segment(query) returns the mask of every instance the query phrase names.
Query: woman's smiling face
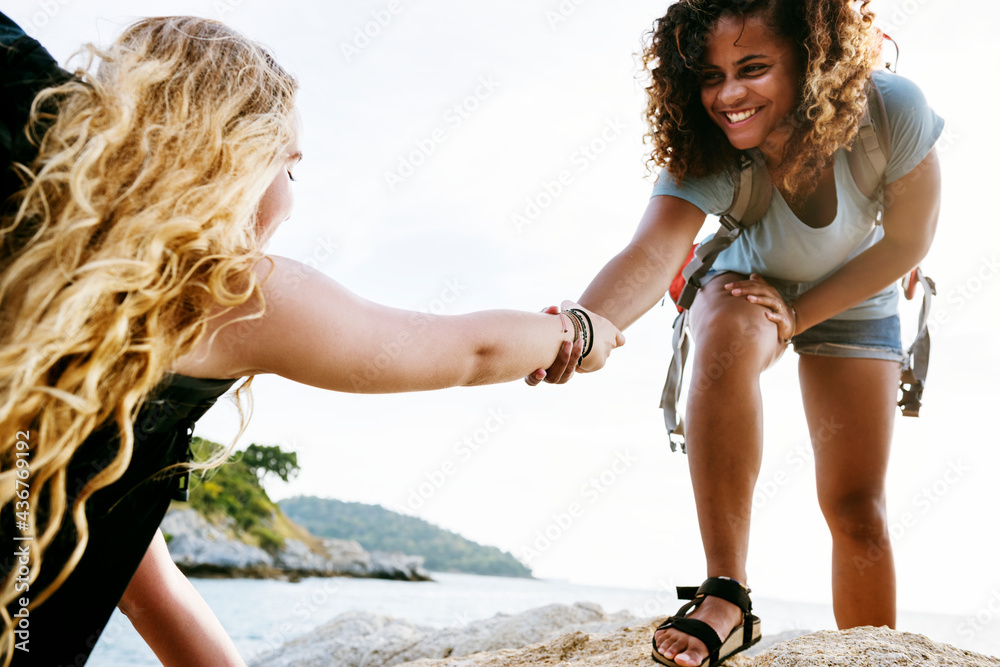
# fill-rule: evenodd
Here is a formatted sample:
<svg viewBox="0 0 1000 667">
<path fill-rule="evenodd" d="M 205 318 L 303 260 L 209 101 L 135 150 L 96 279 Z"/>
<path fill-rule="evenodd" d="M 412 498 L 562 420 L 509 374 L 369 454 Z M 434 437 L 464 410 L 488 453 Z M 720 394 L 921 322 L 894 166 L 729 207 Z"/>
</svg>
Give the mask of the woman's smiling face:
<svg viewBox="0 0 1000 667">
<path fill-rule="evenodd" d="M 793 128 L 791 115 L 797 106 L 800 75 L 798 59 L 793 45 L 772 30 L 762 15 L 744 17 L 727 16 L 721 17 L 707 37 L 703 66 L 701 101 L 712 121 L 720 127 L 734 147 L 743 150 L 759 146 L 769 158 L 780 158 L 782 146 Z"/>
</svg>

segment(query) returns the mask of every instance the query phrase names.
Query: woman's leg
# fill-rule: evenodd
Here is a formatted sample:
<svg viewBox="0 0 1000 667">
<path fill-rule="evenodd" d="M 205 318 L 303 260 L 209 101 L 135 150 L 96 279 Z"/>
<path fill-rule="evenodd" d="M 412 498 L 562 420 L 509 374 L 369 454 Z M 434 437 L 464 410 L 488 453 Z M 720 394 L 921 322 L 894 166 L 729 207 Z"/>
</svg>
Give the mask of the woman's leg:
<svg viewBox="0 0 1000 667">
<path fill-rule="evenodd" d="M 776 326 L 764 317 L 765 309 L 723 289 L 723 285 L 742 276 L 723 274 L 701 289 L 690 314 L 695 347 L 687 411 L 686 442 L 693 489 L 709 577 L 726 576 L 747 584 L 746 565 L 752 496 L 760 466 L 763 436 L 759 374 L 780 357 L 784 347 L 778 342 Z M 708 654 L 702 642 L 674 628 L 655 634 L 662 654 L 681 665 L 698 665 Z M 737 606 L 710 596 L 689 616 L 705 621 L 724 638 L 742 621 L 742 613 Z"/>
<path fill-rule="evenodd" d="M 887 360 L 802 355 L 799 364 L 800 381 L 806 414 L 815 453 L 819 503 L 833 538 L 833 604 L 838 627 L 847 628 L 866 625 L 895 627 L 895 571 L 886 518 L 885 483 L 900 375 L 900 364 Z"/>
</svg>

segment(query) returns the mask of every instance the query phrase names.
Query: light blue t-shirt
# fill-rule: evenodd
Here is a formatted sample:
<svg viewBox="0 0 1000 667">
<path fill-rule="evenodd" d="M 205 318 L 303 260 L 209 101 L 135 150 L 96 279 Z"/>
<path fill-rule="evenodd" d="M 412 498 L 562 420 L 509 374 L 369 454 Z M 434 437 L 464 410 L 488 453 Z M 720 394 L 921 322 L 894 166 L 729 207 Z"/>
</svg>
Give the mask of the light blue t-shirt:
<svg viewBox="0 0 1000 667">
<path fill-rule="evenodd" d="M 850 172 L 847 149 L 838 149 L 834 155 L 837 207 L 835 219 L 825 227 L 813 228 L 800 221 L 773 186 L 771 204 L 761 221 L 744 231 L 734 244 L 718 255 L 711 272 L 732 271 L 744 274 L 758 273 L 774 281 L 792 299 L 823 280 L 883 237 L 883 228 L 875 223 L 877 202 L 863 197 Z M 891 154 L 885 174 L 888 184 L 907 174 L 926 157 L 942 132 L 944 122 L 928 105 L 920 89 L 908 79 L 884 70 L 873 73 L 873 79 L 884 99 L 890 130 Z M 664 168 L 654 186 L 653 195 L 672 195 L 690 202 L 708 214 L 717 215 L 730 207 L 734 188 L 730 173 L 685 179 L 679 186 Z M 889 317 L 897 313 L 898 289 L 894 284 L 866 301 L 838 315 L 834 319 L 860 320 Z"/>
</svg>

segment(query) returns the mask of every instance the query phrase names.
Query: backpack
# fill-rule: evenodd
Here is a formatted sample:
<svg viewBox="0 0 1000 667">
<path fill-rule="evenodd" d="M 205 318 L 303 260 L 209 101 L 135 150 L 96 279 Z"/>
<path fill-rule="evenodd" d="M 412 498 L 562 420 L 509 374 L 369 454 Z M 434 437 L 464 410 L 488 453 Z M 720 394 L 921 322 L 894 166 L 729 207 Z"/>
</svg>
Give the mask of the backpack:
<svg viewBox="0 0 1000 667">
<path fill-rule="evenodd" d="M 670 293 L 680 313 L 674 321 L 672 340 L 673 355 L 660 401 L 672 451 L 685 450 L 683 421 L 677 412 L 684 369 L 690 346 L 688 327 L 689 310 L 705 276 L 720 253 L 731 245 L 744 230 L 759 222 L 771 203 L 772 184 L 762 159 L 757 153 L 744 152 L 732 173 L 734 188 L 733 199 L 728 209 L 719 215 L 720 227 L 710 240 L 695 246 L 687 262 L 671 285 Z M 851 145 L 848 158 L 851 172 L 859 191 L 869 199 L 876 197 L 879 203 L 875 224 L 881 224 L 884 207 L 884 178 L 891 151 L 889 128 L 883 98 L 874 83 L 870 82 L 867 87 L 868 106 L 860 122 L 857 136 Z M 904 416 L 918 416 L 929 360 L 930 340 L 927 325 L 932 295 L 936 293 L 933 281 L 924 275 L 919 265 L 903 280 L 904 294 L 912 300 L 917 283 L 923 287 L 924 297 L 919 317 L 917 337 L 909 348 L 901 379 L 902 398 L 898 404 Z"/>
<path fill-rule="evenodd" d="M 37 154 L 37 146 L 29 137 L 28 123 L 32 104 L 37 94 L 44 88 L 60 84 L 72 78 L 70 73 L 60 68 L 49 52 L 4 14 L 0 13 L 0 187 L 0 205 L 5 204 L 9 198 L 23 187 L 22 180 L 13 167 L 13 163 L 30 164 Z M 35 138 L 42 136 L 49 124 L 42 120 L 29 130 Z"/>
</svg>

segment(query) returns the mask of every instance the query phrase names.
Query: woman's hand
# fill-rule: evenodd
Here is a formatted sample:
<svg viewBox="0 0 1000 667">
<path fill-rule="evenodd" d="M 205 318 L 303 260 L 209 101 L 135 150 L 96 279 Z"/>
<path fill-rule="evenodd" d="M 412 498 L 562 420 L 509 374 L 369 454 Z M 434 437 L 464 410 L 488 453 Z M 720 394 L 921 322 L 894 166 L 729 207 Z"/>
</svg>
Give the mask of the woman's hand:
<svg viewBox="0 0 1000 667">
<path fill-rule="evenodd" d="M 611 351 L 616 347 L 624 345 L 625 339 L 622 333 L 608 320 L 571 301 L 563 301 L 562 310 L 574 308 L 583 310 L 589 315 L 593 328 L 594 341 L 590 352 L 580 365 L 578 364 L 584 349 L 582 338 L 572 343 L 567 341 L 563 343 L 556 361 L 547 369 L 539 369 L 524 379 L 529 386 L 535 386 L 543 381 L 553 384 L 561 384 L 569 381 L 576 370 L 583 372 L 593 372 L 603 367 Z M 541 312 L 558 315 L 561 311 L 553 305 Z"/>
<path fill-rule="evenodd" d="M 577 368 L 577 364 L 583 352 L 583 344 L 582 339 L 575 342 L 564 341 L 561 346 L 556 361 L 547 369 L 538 369 L 533 373 L 525 378 L 525 382 L 530 386 L 535 386 L 544 381 L 551 384 L 561 384 L 569 381 Z M 549 306 L 541 312 L 548 314 L 560 314 L 560 309 L 555 306 Z"/>
<path fill-rule="evenodd" d="M 732 282 L 724 285 L 725 289 L 730 290 L 733 296 L 745 296 L 749 302 L 763 306 L 765 310 L 765 317 L 776 324 L 778 338 L 782 343 L 786 343 L 796 334 L 797 324 L 794 307 L 786 303 L 777 290 L 767 282 L 758 274 L 751 274 L 748 280 Z"/>
<path fill-rule="evenodd" d="M 592 372 L 603 368 L 612 350 L 625 344 L 625 339 L 621 331 L 608 320 L 571 301 L 563 301 L 562 310 L 577 309 L 583 310 L 590 318 L 592 325 L 591 335 L 594 339 L 589 345 L 590 351 L 577 368 L 581 372 Z"/>
</svg>

